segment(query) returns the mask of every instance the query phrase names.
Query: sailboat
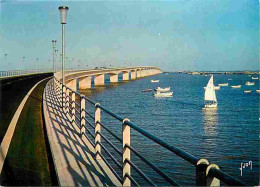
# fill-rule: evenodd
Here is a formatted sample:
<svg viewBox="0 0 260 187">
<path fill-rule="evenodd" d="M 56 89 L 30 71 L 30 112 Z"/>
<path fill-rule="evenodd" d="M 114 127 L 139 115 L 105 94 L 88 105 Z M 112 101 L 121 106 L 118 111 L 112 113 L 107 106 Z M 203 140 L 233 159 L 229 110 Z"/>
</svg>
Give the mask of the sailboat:
<svg viewBox="0 0 260 187">
<path fill-rule="evenodd" d="M 209 81 L 205 90 L 205 94 L 204 101 L 205 103 L 204 108 L 216 108 L 218 104 L 217 101 L 215 91 L 214 83 L 213 79 L 213 75 L 212 75 Z"/>
</svg>

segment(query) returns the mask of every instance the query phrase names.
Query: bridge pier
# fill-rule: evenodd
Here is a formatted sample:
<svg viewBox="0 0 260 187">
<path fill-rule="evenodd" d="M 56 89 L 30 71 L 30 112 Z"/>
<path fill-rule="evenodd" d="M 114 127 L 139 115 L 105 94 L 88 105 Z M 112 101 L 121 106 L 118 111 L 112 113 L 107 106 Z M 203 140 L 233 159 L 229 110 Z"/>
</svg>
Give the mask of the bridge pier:
<svg viewBox="0 0 260 187">
<path fill-rule="evenodd" d="M 79 78 L 79 89 L 90 89 L 91 87 L 91 76 L 89 76 L 85 77 Z"/>
<path fill-rule="evenodd" d="M 140 78 L 141 76 L 141 70 L 137 70 L 136 73 L 136 78 Z"/>
<path fill-rule="evenodd" d="M 67 81 L 66 86 L 67 86 L 73 90 L 76 91 L 77 89 L 77 83 L 76 79 L 72 79 L 72 80 Z"/>
<path fill-rule="evenodd" d="M 105 74 L 98 74 L 100 75 L 95 75 L 94 81 L 94 85 L 97 86 L 103 86 L 105 82 L 104 75 Z"/>
<path fill-rule="evenodd" d="M 110 83 L 114 83 L 118 82 L 118 74 L 112 74 L 111 72 L 110 77 Z"/>
<path fill-rule="evenodd" d="M 125 81 L 129 80 L 129 72 L 123 72 L 123 81 Z"/>
<path fill-rule="evenodd" d="M 135 80 L 136 78 L 136 71 L 135 70 L 131 70 L 131 80 Z"/>
</svg>

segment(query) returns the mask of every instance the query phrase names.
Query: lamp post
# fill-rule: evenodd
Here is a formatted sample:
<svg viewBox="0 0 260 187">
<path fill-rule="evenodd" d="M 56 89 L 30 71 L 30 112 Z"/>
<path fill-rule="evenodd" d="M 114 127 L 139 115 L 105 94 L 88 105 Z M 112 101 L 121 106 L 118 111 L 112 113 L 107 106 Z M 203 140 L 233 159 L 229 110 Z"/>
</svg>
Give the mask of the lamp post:
<svg viewBox="0 0 260 187">
<path fill-rule="evenodd" d="M 5 63 L 6 61 L 7 54 L 3 54 L 5 55 Z"/>
<path fill-rule="evenodd" d="M 65 69 L 65 27 L 66 21 L 67 11 L 69 8 L 65 6 L 60 6 L 59 8 L 60 14 L 60 18 L 62 26 L 62 83 L 65 84 L 65 76 L 64 78 L 65 71 L 64 73 Z"/>
<path fill-rule="evenodd" d="M 52 40 L 53 48 L 53 73 L 55 73 L 55 50 L 57 40 L 56 42 L 56 40 Z"/>
<path fill-rule="evenodd" d="M 57 57 L 58 49 L 55 49 L 55 60 L 54 71 L 56 72 L 57 71 L 56 64 Z"/>
</svg>

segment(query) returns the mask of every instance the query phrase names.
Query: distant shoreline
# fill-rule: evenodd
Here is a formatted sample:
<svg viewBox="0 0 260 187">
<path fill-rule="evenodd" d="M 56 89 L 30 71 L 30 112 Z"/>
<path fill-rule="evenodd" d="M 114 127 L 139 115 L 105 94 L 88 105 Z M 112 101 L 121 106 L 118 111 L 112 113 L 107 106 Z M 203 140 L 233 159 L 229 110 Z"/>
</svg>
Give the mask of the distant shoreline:
<svg viewBox="0 0 260 187">
<path fill-rule="evenodd" d="M 180 73 L 194 75 L 200 75 L 215 74 L 225 74 L 229 75 L 236 74 L 251 75 L 254 75 L 252 74 L 256 75 L 260 74 L 260 72 L 258 71 L 183 71 L 167 72 L 166 71 L 163 73 Z"/>
</svg>

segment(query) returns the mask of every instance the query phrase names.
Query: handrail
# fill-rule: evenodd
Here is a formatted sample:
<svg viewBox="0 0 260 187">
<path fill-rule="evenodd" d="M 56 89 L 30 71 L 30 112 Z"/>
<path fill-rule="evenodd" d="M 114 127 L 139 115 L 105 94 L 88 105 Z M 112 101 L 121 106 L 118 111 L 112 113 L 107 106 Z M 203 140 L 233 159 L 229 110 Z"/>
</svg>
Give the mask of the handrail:
<svg viewBox="0 0 260 187">
<path fill-rule="evenodd" d="M 95 150 L 96 152 L 105 162 L 119 180 L 122 181 L 122 180 L 109 164 L 101 153 L 101 148 L 105 151 L 108 155 L 116 164 L 120 169 L 124 169 L 123 168 L 114 157 L 104 146 L 101 142 L 102 137 L 117 153 L 122 154 L 120 150 L 102 134 L 101 135 L 100 127 L 102 127 L 115 138 L 120 142 L 123 143 L 123 161 L 124 159 L 123 165 L 127 164 L 135 169 L 138 174 L 150 184 L 154 185 L 153 181 L 152 181 L 135 165 L 131 162 L 130 157 L 124 157 L 125 151 L 127 149 L 132 152 L 161 176 L 174 186 L 179 184 L 173 180 L 156 166 L 137 151 L 129 144 L 125 142 L 124 137 L 124 131 L 123 134 L 123 139 L 120 138 L 101 122 L 100 111 L 103 111 L 111 116 L 121 122 L 122 126 L 126 125 L 125 126 L 135 130 L 147 138 L 158 144 L 173 153 L 185 160 L 191 164 L 196 167 L 196 180 L 203 180 L 202 184 L 209 184 L 204 180 L 211 180 L 213 177 L 229 185 L 237 185 L 241 186 L 245 185 L 244 183 L 222 171 L 217 166 L 213 164 L 215 168 L 205 159 L 200 159 L 184 151 L 179 148 L 169 144 L 163 140 L 141 128 L 129 120 L 122 117 L 114 113 L 105 107 L 98 103 L 88 98 L 77 91 L 73 90 L 60 82 L 59 80 L 54 77 L 57 83 L 59 83 L 58 88 L 61 88 L 59 94 L 62 96 L 61 101 L 63 103 L 71 102 L 63 98 L 64 93 L 69 94 L 69 92 L 67 93 L 66 89 L 70 90 L 74 94 L 74 98 L 69 96 L 74 104 L 72 105 L 72 109 L 68 110 L 70 115 L 79 121 L 79 126 L 84 135 L 85 135 L 90 142 L 90 140 L 87 136 L 82 129 L 86 129 L 89 133 L 95 140 L 94 144 L 91 142 L 92 145 L 96 147 Z M 96 120 L 96 111 L 95 116 L 91 115 L 85 108 L 85 101 L 95 106 L 95 110 L 100 112 L 98 112 L 99 117 Z M 138 185 L 135 180 L 131 177 L 130 172 L 123 171 L 123 182 L 127 178 L 135 184 Z M 88 128 L 85 128 L 85 124 L 87 122 L 95 130 L 95 134 L 92 134 Z M 95 126 L 91 124 L 91 122 L 86 119 L 85 114 L 91 117 L 95 122 Z M 75 94 L 80 97 L 81 102 L 80 104 L 75 101 Z M 76 110 L 75 106 L 79 106 L 80 110 Z M 129 183 L 124 183 L 123 185 L 131 184 Z M 66 88 L 64 92 L 64 86 Z M 130 130 L 129 132 L 129 138 L 130 136 Z M 204 175 L 208 175 L 205 178 Z M 215 183 L 218 185 L 220 183 Z M 98 145 L 100 148 L 97 148 Z M 78 115 L 75 113 L 76 111 Z"/>
<path fill-rule="evenodd" d="M 106 130 L 108 131 L 106 132 L 108 132 L 120 142 L 121 142 L 122 144 L 123 140 L 110 130 L 102 123 L 101 122 L 97 122 Z"/>
<path fill-rule="evenodd" d="M 133 163 L 128 159 L 126 159 L 126 163 L 127 162 L 134 168 L 136 172 L 144 178 L 149 184 L 153 186 L 158 186 L 156 184 L 147 177 L 147 175 L 146 175 Z"/>
<path fill-rule="evenodd" d="M 128 125 L 143 135 L 150 139 L 174 153 L 182 158 L 187 161 L 194 165 L 196 165 L 199 159 L 180 149 L 176 147 L 170 145 L 163 140 L 158 138 L 150 133 L 141 128 L 137 126 L 133 123 L 129 121 L 125 121 L 124 124 Z"/>
<path fill-rule="evenodd" d="M 177 186 L 178 186 L 178 183 L 170 178 L 170 177 L 163 172 L 157 167 L 152 163 L 144 157 L 138 152 L 133 148 L 130 146 L 126 144 L 127 149 L 128 148 L 137 156 L 149 166 L 160 175 L 164 178 L 171 184 Z"/>
<path fill-rule="evenodd" d="M 47 69 L 41 69 L 37 70 L 38 69 L 34 70 L 14 70 L 0 71 L 0 80 L 1 78 L 12 77 L 24 75 L 36 74 L 43 73 L 53 73 L 53 70 Z"/>
<path fill-rule="evenodd" d="M 214 177 L 222 181 L 226 184 L 232 186 L 245 186 L 245 184 L 239 180 L 220 170 L 214 168 L 210 168 L 209 172 L 209 176 Z"/>
</svg>

